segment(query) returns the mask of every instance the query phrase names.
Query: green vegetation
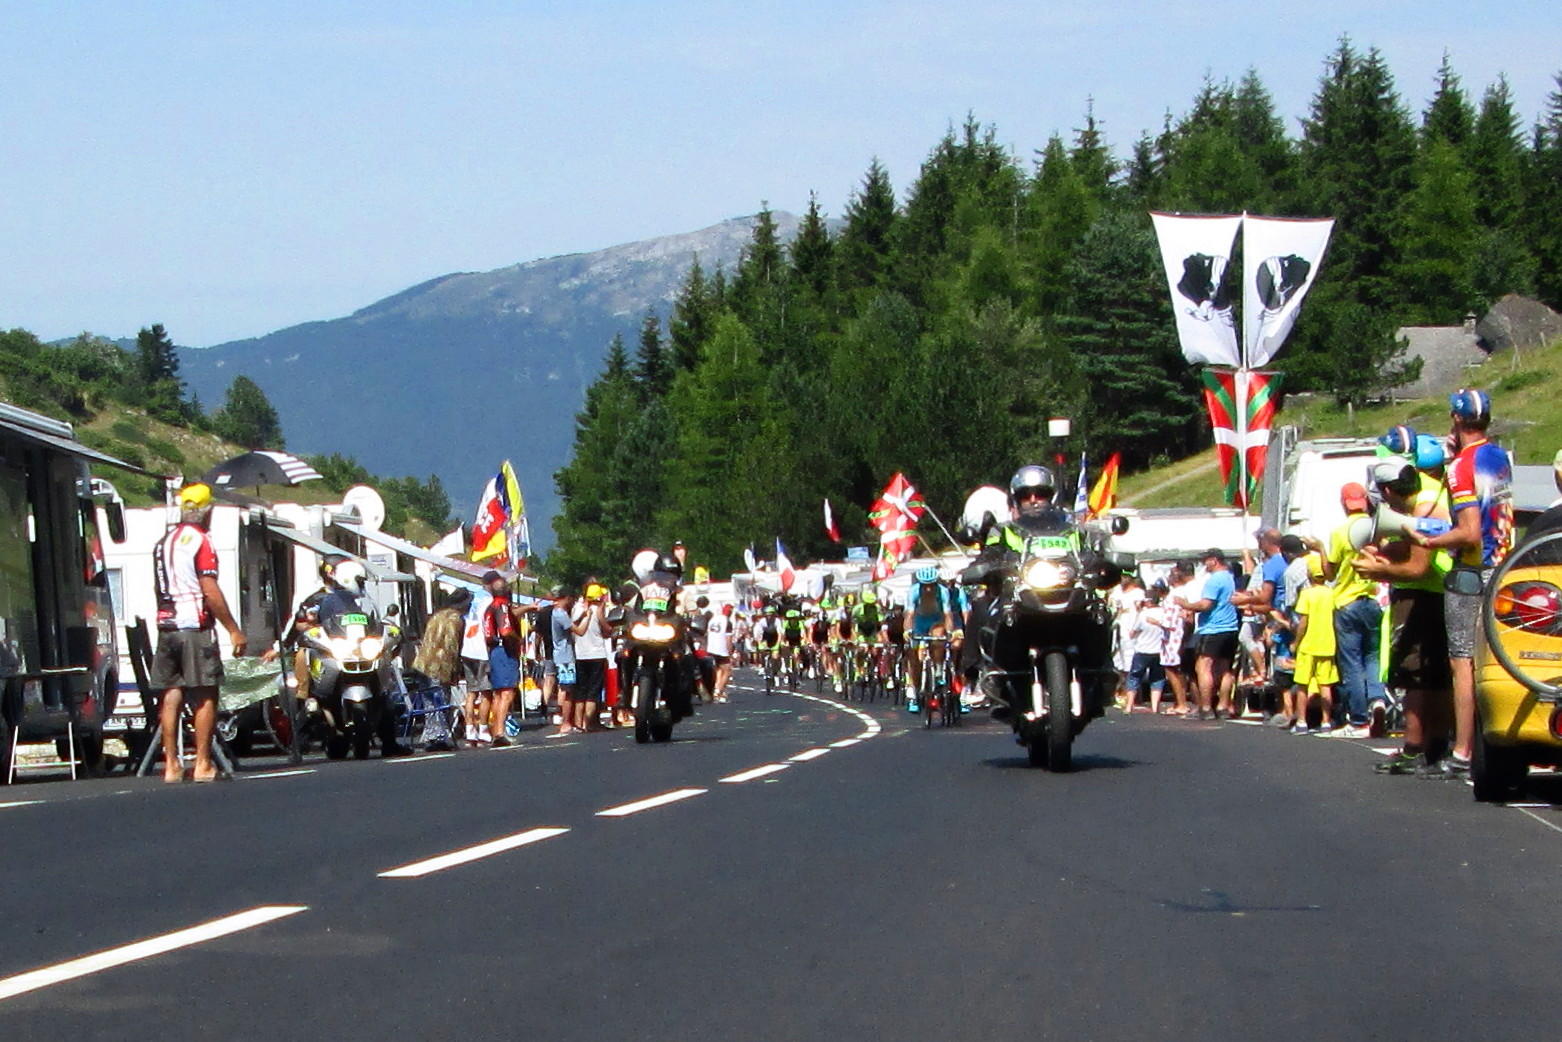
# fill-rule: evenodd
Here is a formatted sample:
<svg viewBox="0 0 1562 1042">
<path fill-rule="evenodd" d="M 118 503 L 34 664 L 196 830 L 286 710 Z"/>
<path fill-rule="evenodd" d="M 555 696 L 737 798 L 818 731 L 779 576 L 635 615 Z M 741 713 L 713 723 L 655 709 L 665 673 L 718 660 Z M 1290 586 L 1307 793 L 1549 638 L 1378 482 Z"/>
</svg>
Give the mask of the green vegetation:
<svg viewBox="0 0 1562 1042">
<path fill-rule="evenodd" d="M 556 476 L 563 502 L 550 569 L 563 578 L 620 566 L 634 548 L 682 539 L 717 573 L 738 566 L 744 545 L 765 553 L 779 535 L 797 558 L 840 552 L 824 540 L 819 505 L 829 496 L 848 544 L 871 541 L 863 513 L 892 471 L 903 469 L 946 517 L 975 483 L 1003 481 L 1019 462 L 1087 450 L 1094 461 L 1122 451 L 1125 499 L 1148 506 L 1221 500 L 1197 378 L 1176 347 L 1161 266 L 1145 211 L 1238 212 L 1338 218 L 1326 265 L 1281 361 L 1292 398 L 1280 422 L 1297 422 L 1312 434 L 1380 433 L 1395 421 L 1441 430 L 1441 402 L 1372 409 L 1365 404 L 1410 375 L 1393 332 L 1404 324 L 1454 324 L 1508 291 L 1562 304 L 1562 76 L 1532 133 L 1525 134 L 1504 80 L 1489 85 L 1476 106 L 1446 59 L 1419 120 L 1413 119 L 1382 56 L 1343 39 L 1327 58 L 1299 137 L 1292 140 L 1256 72 L 1235 83 L 1207 81 L 1184 114 L 1139 137 L 1127 158 L 1114 155 L 1090 110 L 1070 137 L 1053 136 L 1029 162 L 1000 145 L 997 130 L 970 119 L 943 135 L 899 201 L 883 166 L 872 161 L 835 235 L 812 203 L 794 242 L 783 248 L 766 210 L 735 272 L 691 270 L 664 324 L 647 315 L 634 360 L 618 342 L 576 421 L 574 457 Z M 1528 355 L 1515 373 L 1492 363 L 1500 416 L 1534 418 L 1505 433 L 1522 460 L 1548 458 L 1562 427 L 1543 406 L 1562 390 L 1562 378 L 1526 374 L 1553 361 Z M 1075 435 L 1056 445 L 1043 437 L 1047 416 L 1071 416 Z"/>
</svg>

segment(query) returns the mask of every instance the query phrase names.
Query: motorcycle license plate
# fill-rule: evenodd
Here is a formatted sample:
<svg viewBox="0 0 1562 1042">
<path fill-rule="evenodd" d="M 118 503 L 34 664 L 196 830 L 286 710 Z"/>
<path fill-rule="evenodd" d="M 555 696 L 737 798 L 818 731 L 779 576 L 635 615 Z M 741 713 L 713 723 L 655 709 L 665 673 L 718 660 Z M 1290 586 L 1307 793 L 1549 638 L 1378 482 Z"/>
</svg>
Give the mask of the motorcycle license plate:
<svg viewBox="0 0 1562 1042">
<path fill-rule="evenodd" d="M 1029 550 L 1033 553 L 1040 553 L 1050 551 L 1068 551 L 1072 549 L 1072 542 L 1068 537 L 1042 536 L 1029 539 Z"/>
<path fill-rule="evenodd" d="M 359 613 L 348 613 L 341 616 L 340 623 L 344 626 L 367 626 L 369 621 L 366 615 Z"/>
<path fill-rule="evenodd" d="M 672 590 L 662 584 L 647 584 L 641 588 L 642 605 L 646 610 L 655 611 L 665 611 L 668 606 Z"/>
</svg>

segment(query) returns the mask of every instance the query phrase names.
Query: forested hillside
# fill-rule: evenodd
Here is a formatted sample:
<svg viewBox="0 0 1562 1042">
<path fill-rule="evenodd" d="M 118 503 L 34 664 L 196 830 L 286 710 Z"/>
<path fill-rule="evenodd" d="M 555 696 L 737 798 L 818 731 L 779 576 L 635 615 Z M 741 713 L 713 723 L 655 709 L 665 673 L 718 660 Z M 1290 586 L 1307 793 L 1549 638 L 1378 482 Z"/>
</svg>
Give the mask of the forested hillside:
<svg viewBox="0 0 1562 1042">
<path fill-rule="evenodd" d="M 783 538 L 796 558 L 835 552 L 822 534 L 821 501 L 829 496 L 848 542 L 863 542 L 864 510 L 892 471 L 904 470 L 946 516 L 976 483 L 1004 481 L 1019 462 L 1087 448 L 1095 459 L 1120 450 L 1130 471 L 1190 454 L 1208 444 L 1196 376 L 1178 350 L 1148 210 L 1336 217 L 1331 250 L 1291 341 L 1278 361 L 1289 386 L 1359 403 L 1405 375 L 1393 331 L 1404 324 L 1453 324 L 1510 290 L 1562 305 L 1562 77 L 1532 127 L 1515 109 L 1502 79 L 1473 94 L 1445 59 L 1430 99 L 1405 99 L 1381 55 L 1343 40 L 1328 58 L 1298 135 L 1291 136 L 1256 71 L 1233 82 L 1207 82 L 1185 111 L 1117 156 L 1088 109 L 1076 129 L 1023 156 L 999 144 L 998 130 L 970 118 L 934 145 L 915 180 L 899 194 L 878 162 L 872 162 L 833 235 L 816 205 L 786 248 L 763 213 L 741 263 L 728 279 L 693 267 L 664 322 L 649 316 L 634 346 L 616 342 L 577 419 L 573 458 L 555 479 L 563 502 L 550 569 L 565 578 L 623 564 L 636 547 L 682 538 L 717 573 L 739 566 L 742 548 Z M 1045 417 L 1071 416 L 1075 434 L 1064 444 L 1045 441 Z"/>
</svg>

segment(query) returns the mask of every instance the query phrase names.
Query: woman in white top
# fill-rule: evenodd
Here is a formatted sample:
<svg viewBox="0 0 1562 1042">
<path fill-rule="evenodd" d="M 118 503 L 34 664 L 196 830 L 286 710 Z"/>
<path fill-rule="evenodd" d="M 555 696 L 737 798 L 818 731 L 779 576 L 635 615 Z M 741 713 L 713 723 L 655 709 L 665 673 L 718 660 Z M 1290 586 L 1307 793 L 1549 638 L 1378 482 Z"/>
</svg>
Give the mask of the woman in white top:
<svg viewBox="0 0 1562 1042">
<path fill-rule="evenodd" d="M 714 702 L 723 703 L 729 701 L 726 691 L 732 670 L 733 606 L 728 603 L 712 614 L 707 624 L 706 637 L 706 653 L 715 665 L 715 677 L 712 695 Z"/>
</svg>

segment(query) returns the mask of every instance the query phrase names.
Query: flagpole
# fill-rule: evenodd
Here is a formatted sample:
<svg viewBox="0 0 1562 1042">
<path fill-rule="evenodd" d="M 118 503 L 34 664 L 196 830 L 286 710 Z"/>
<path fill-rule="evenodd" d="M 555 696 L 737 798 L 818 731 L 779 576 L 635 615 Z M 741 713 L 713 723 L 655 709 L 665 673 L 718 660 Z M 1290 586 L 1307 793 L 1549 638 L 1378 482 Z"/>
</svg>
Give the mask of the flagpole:
<svg viewBox="0 0 1562 1042">
<path fill-rule="evenodd" d="M 933 519 L 954 549 L 967 559 L 971 558 L 970 554 L 954 537 L 932 509 L 928 507 L 926 511 Z M 931 552 L 931 548 L 924 538 L 923 543 Z"/>
</svg>

